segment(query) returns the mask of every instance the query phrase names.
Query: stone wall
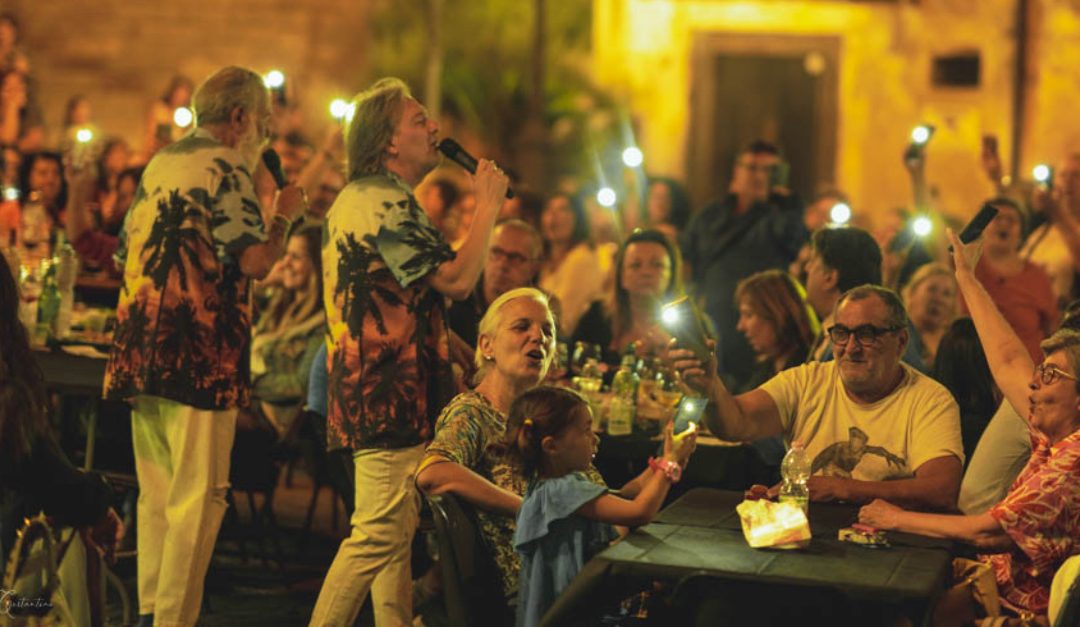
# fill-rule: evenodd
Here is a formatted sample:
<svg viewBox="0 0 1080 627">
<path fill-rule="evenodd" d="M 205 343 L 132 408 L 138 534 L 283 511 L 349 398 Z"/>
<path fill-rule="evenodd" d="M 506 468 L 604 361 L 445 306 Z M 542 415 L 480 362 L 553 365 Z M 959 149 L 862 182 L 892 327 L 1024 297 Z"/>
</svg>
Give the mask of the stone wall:
<svg viewBox="0 0 1080 627">
<path fill-rule="evenodd" d="M 702 33 L 774 36 L 832 36 L 841 40 L 836 183 L 851 194 L 857 209 L 875 215 L 911 201 L 910 184 L 900 160 L 912 127 L 921 122 L 936 124 L 937 132 L 928 150 L 928 181 L 939 192 L 939 207 L 960 218 L 970 216 L 991 190 L 978 165 L 982 134 L 998 134 L 1007 169 L 1012 148 L 1016 49 L 1014 31 L 1017 0 L 922 0 L 915 2 L 770 1 L 670 0 L 595 0 L 594 7 L 595 79 L 627 97 L 641 125 L 641 141 L 653 173 L 686 175 L 687 141 L 693 76 L 691 59 L 695 36 Z M 1037 161 L 1058 161 L 1066 147 L 1080 148 L 1080 120 L 1071 111 L 1080 94 L 1080 3 L 1073 0 L 1031 0 L 1032 30 L 1020 170 L 1025 175 Z M 936 88 L 931 81 L 932 58 L 936 55 L 978 51 L 981 57 L 981 81 L 977 88 Z"/>
<path fill-rule="evenodd" d="M 371 64 L 365 54 L 369 38 L 366 15 L 370 1 L 354 0 L 7 0 L 2 7 L 15 13 L 21 23 L 21 38 L 37 81 L 51 141 L 58 135 L 66 100 L 76 92 L 90 97 L 96 123 L 107 133 L 123 135 L 137 148 L 141 145 L 144 119 L 149 103 L 162 93 L 173 74 L 182 72 L 197 82 L 216 69 L 233 63 L 264 72 L 276 67 L 297 80 L 299 98 L 308 112 L 305 127 L 317 134 L 328 122 L 327 105 L 333 97 L 350 96 L 361 87 Z"/>
</svg>

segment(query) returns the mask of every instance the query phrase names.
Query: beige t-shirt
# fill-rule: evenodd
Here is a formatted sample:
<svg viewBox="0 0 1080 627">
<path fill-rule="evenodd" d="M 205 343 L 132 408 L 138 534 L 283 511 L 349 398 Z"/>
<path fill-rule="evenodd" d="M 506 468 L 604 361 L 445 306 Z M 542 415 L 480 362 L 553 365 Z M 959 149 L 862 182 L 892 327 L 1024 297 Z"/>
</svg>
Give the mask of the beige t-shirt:
<svg viewBox="0 0 1080 627">
<path fill-rule="evenodd" d="M 910 478 L 923 463 L 935 458 L 952 455 L 963 461 L 963 453 L 958 406 L 946 387 L 902 363 L 905 375 L 900 385 L 888 396 L 870 405 L 858 404 L 847 395 L 835 361 L 809 363 L 783 371 L 761 386 L 777 405 L 785 438 L 788 442 L 801 441 L 812 459 L 812 473 L 868 481 Z"/>
</svg>

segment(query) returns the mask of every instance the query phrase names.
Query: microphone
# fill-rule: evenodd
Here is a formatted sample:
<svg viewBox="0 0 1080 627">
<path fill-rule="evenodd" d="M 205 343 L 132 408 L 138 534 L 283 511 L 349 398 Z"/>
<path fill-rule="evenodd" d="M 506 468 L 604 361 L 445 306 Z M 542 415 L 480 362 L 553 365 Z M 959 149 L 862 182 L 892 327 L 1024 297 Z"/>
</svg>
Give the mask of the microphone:
<svg viewBox="0 0 1080 627">
<path fill-rule="evenodd" d="M 477 159 L 470 154 L 454 140 L 450 138 L 444 138 L 437 146 L 437 150 L 474 175 L 477 169 L 478 163 Z M 514 198 L 514 191 L 508 186 L 506 192 L 506 198 Z"/>
<path fill-rule="evenodd" d="M 273 178 L 278 189 L 282 189 L 288 184 L 283 171 L 280 158 L 274 149 L 270 148 L 263 152 L 261 156 L 264 165 Z"/>
</svg>

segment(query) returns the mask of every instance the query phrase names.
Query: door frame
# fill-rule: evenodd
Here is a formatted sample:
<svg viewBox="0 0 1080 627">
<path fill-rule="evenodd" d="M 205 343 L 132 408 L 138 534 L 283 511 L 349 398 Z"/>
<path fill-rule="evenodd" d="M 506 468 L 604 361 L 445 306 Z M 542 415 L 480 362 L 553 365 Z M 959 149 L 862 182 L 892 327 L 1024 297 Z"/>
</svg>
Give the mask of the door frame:
<svg viewBox="0 0 1080 627">
<path fill-rule="evenodd" d="M 823 56 L 826 64 L 821 76 L 822 88 L 818 92 L 816 106 L 818 112 L 815 124 L 823 131 L 813 153 L 813 180 L 836 184 L 837 154 L 839 127 L 839 77 L 842 40 L 840 36 L 822 36 L 736 33 L 711 31 L 697 33 L 693 36 L 690 71 L 689 117 L 688 140 L 686 144 L 687 186 L 695 209 L 721 196 L 732 173 L 721 169 L 729 156 L 718 154 L 718 148 L 711 140 L 716 134 L 714 112 L 717 86 L 713 78 L 713 64 L 717 56 L 802 57 L 815 52 Z"/>
</svg>

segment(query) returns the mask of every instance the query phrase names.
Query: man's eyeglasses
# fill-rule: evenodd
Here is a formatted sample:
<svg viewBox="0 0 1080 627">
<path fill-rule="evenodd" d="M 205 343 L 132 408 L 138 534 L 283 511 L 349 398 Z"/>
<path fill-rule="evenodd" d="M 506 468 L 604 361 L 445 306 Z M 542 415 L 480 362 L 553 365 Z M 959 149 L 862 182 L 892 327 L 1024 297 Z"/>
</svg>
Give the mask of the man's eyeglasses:
<svg viewBox="0 0 1080 627">
<path fill-rule="evenodd" d="M 1043 385 L 1051 385 L 1060 378 L 1066 378 L 1076 382 L 1079 378 L 1052 364 L 1045 362 L 1035 367 L 1035 373 Z"/>
<path fill-rule="evenodd" d="M 518 266 L 528 262 L 533 261 L 533 259 L 519 253 L 508 251 L 495 247 L 491 247 L 489 250 L 490 257 L 494 260 L 503 260 L 512 266 Z"/>
<path fill-rule="evenodd" d="M 902 326 L 878 327 L 869 324 L 865 324 L 852 329 L 842 325 L 834 325 L 827 330 L 830 339 L 834 345 L 841 345 L 847 343 L 849 339 L 854 338 L 861 346 L 876 346 L 884 335 L 895 332 L 905 327 Z"/>
</svg>

